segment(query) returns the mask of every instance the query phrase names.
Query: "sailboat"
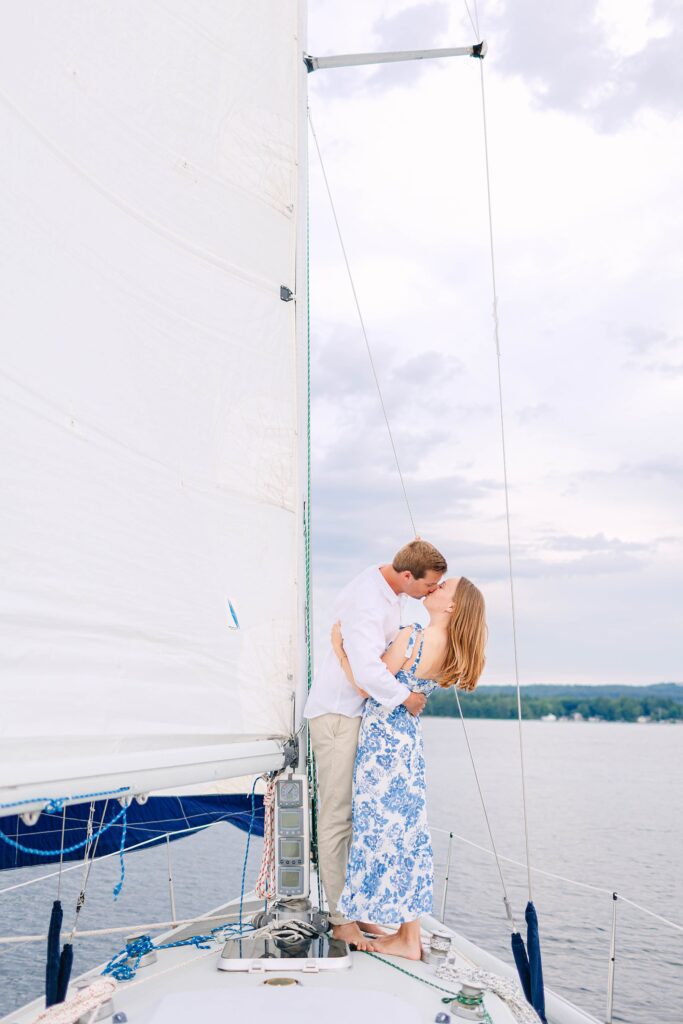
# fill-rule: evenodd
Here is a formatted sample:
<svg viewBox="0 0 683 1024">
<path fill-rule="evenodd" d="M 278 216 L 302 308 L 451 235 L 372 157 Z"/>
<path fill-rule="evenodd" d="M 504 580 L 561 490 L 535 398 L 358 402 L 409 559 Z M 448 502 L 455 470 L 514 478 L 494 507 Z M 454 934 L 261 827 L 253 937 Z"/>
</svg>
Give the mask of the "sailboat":
<svg viewBox="0 0 683 1024">
<path fill-rule="evenodd" d="M 46 1008 L 42 997 L 9 1017 L 16 1024 L 37 1020 L 143 1022 L 228 1014 L 235 1020 L 391 1019 L 401 1024 L 460 1018 L 498 1023 L 539 1019 L 512 983 L 513 969 L 431 917 L 423 919 L 425 959 L 416 964 L 362 954 L 330 939 L 314 861 L 314 784 L 302 714 L 311 674 L 309 367 L 307 272 L 307 76 L 313 71 L 380 61 L 486 55 L 483 41 L 448 51 L 315 58 L 307 52 L 305 4 L 290 0 L 234 0 L 224 5 L 152 4 L 89 2 L 16 6 L 2 44 L 2 114 L 5 151 L 2 174 L 4 325 L 2 460 L 8 492 L 0 511 L 5 552 L 0 613 L 9 627 L 2 655 L 7 679 L 1 728 L 0 831 L 12 855 L 57 860 L 94 855 L 96 843 L 120 835 L 123 866 L 128 820 L 166 793 L 209 792 L 219 782 L 248 778 L 239 813 L 252 835 L 257 797 L 252 780 L 268 777 L 270 858 L 264 896 L 242 892 L 196 920 L 134 937 L 106 964 L 70 981 L 61 1000 Z M 548 991 L 545 1008 L 551 1024 L 591 1024 L 595 1018 Z M 86 808 L 83 832 L 65 833 L 71 808 Z M 49 850 L 30 837 L 47 831 Z"/>
</svg>

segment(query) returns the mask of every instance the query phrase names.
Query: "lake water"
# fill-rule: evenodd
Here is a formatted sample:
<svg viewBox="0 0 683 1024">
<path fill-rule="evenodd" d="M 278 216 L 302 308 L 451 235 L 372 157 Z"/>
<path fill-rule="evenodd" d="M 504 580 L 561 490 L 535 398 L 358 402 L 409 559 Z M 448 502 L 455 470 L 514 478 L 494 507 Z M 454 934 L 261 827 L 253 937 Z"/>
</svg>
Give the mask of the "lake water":
<svg viewBox="0 0 683 1024">
<path fill-rule="evenodd" d="M 533 897 L 539 913 L 546 984 L 604 1020 L 613 891 L 683 925 L 682 847 L 683 831 L 683 726 L 524 722 L 531 859 L 534 866 L 605 891 L 594 891 L 535 874 Z M 683 934 L 626 904 L 618 902 L 614 1020 L 628 1024 L 683 1024 Z M 429 813 L 434 835 L 437 875 L 435 912 L 439 912 L 448 837 L 436 829 L 451 830 L 481 847 L 491 846 L 459 720 L 426 718 L 423 723 L 429 784 Z M 498 852 L 514 860 L 525 861 L 517 725 L 510 722 L 470 719 L 468 730 Z M 126 858 L 126 883 L 120 899 L 113 905 L 111 891 L 119 876 L 115 858 L 94 865 L 79 928 L 86 929 L 170 919 L 165 847 L 134 853 Z M 233 897 L 239 890 L 246 836 L 223 824 L 171 846 L 178 917 L 190 917 Z M 492 856 L 454 839 L 446 921 L 476 943 L 510 961 L 509 932 L 503 908 L 501 884 Z M 32 946 L 0 947 L 0 1014 L 6 1014 L 41 992 L 44 981 L 44 943 Z M 45 932 L 57 885 L 55 879 L 2 896 L 0 900 L 0 935 Z M 121 947 L 116 935 L 82 940 L 75 947 L 75 974 L 111 957 Z M 521 924 L 527 895 L 525 868 L 501 864 L 516 918 Z M 61 895 L 68 927 L 81 882 L 79 869 L 63 876 Z M 2 873 L 0 888 L 46 872 L 45 867 Z M 260 862 L 261 840 L 252 840 L 247 881 L 253 882 Z"/>
</svg>

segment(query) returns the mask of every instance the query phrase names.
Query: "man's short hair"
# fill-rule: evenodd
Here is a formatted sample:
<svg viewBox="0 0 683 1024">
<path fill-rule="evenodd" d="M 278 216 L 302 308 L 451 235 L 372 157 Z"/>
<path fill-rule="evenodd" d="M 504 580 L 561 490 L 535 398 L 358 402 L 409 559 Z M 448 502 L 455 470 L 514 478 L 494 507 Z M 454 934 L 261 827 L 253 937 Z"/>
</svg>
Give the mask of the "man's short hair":
<svg viewBox="0 0 683 1024">
<path fill-rule="evenodd" d="M 395 555 L 392 564 L 393 569 L 397 572 L 409 571 L 416 580 L 422 579 L 429 570 L 444 574 L 447 570 L 447 563 L 445 558 L 433 545 L 426 541 L 416 539 L 403 546 Z"/>
</svg>

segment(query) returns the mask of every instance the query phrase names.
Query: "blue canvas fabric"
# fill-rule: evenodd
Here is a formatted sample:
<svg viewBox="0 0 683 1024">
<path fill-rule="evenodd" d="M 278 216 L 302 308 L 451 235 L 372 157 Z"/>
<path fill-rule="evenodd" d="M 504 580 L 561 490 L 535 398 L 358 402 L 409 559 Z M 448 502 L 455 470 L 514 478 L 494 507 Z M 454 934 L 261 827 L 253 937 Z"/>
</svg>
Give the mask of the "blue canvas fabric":
<svg viewBox="0 0 683 1024">
<path fill-rule="evenodd" d="M 61 930 L 63 919 L 63 912 L 61 902 L 57 900 L 53 904 L 48 932 L 46 970 L 45 1003 L 47 1008 L 60 1001 L 58 993 L 58 986 L 61 949 Z"/>
<path fill-rule="evenodd" d="M 432 910 L 433 892 L 433 854 L 426 813 L 426 781 L 420 718 L 411 715 L 402 704 L 390 711 L 369 697 L 364 707 L 354 771 L 353 808 L 353 833 L 346 879 L 339 910 L 349 919 L 389 924 L 411 921 Z M 414 691 L 429 695 L 438 685 L 435 681 L 416 677 L 424 640 L 422 627 L 414 624 L 405 656 L 409 659 L 419 638 L 417 655 L 408 669 L 397 672 L 397 679 Z"/>
<path fill-rule="evenodd" d="M 213 795 L 181 797 L 150 797 L 144 806 L 133 802 L 128 810 L 125 850 L 147 840 L 151 840 L 144 849 L 165 841 L 167 834 L 178 830 L 195 829 L 220 821 L 225 821 L 247 832 L 251 818 L 251 797 L 247 795 Z M 59 862 L 63 820 L 61 811 L 43 813 L 34 827 L 26 826 L 17 815 L 0 818 L 0 827 L 5 834 L 25 846 L 43 851 L 40 855 L 26 853 L 0 841 L 0 869 L 9 869 L 31 865 Z M 90 803 L 67 806 L 63 847 L 67 848 L 86 838 Z M 122 823 L 116 823 L 102 834 L 97 843 L 96 856 L 100 857 L 120 850 Z M 121 809 L 116 800 L 110 799 L 105 811 L 105 800 L 96 800 L 93 819 L 96 829 L 104 817 L 104 825 Z M 263 836 L 263 797 L 255 796 L 256 809 L 253 834 Z M 64 856 L 64 860 L 83 860 L 83 847 Z M 186 831 L 180 836 L 171 835 L 171 840 L 192 834 Z"/>
<path fill-rule="evenodd" d="M 527 924 L 527 949 L 529 961 L 531 996 L 531 1003 L 538 1014 L 543 1024 L 547 1024 L 545 1012 L 545 1001 L 538 919 L 536 910 L 533 902 L 528 902 L 525 912 L 525 917 Z"/>
<path fill-rule="evenodd" d="M 529 963 L 526 948 L 520 932 L 514 932 L 511 936 L 511 943 L 513 955 L 524 995 L 530 1004 L 532 1000 Z"/>
<path fill-rule="evenodd" d="M 543 1024 L 547 1024 L 545 1012 L 545 1001 L 541 954 L 537 912 L 533 903 L 529 901 L 526 906 L 525 915 L 527 926 L 527 937 L 526 948 L 521 933 L 516 932 L 511 935 L 512 950 L 525 998 L 534 1008 Z"/>
</svg>

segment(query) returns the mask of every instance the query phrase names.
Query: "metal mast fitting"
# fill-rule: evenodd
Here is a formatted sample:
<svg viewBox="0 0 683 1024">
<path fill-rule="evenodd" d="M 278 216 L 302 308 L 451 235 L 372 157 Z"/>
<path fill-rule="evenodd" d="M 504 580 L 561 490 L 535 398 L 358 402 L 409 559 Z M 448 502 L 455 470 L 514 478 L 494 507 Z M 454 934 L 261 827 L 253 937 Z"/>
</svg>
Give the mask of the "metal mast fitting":
<svg viewBox="0 0 683 1024">
<path fill-rule="evenodd" d="M 488 50 L 486 40 L 471 46 L 455 48 L 408 51 L 382 52 L 361 54 L 345 54 L 327 57 L 313 57 L 309 55 L 304 55 L 304 61 L 309 72 L 321 69 L 410 61 L 459 56 L 468 56 L 483 60 Z"/>
</svg>

